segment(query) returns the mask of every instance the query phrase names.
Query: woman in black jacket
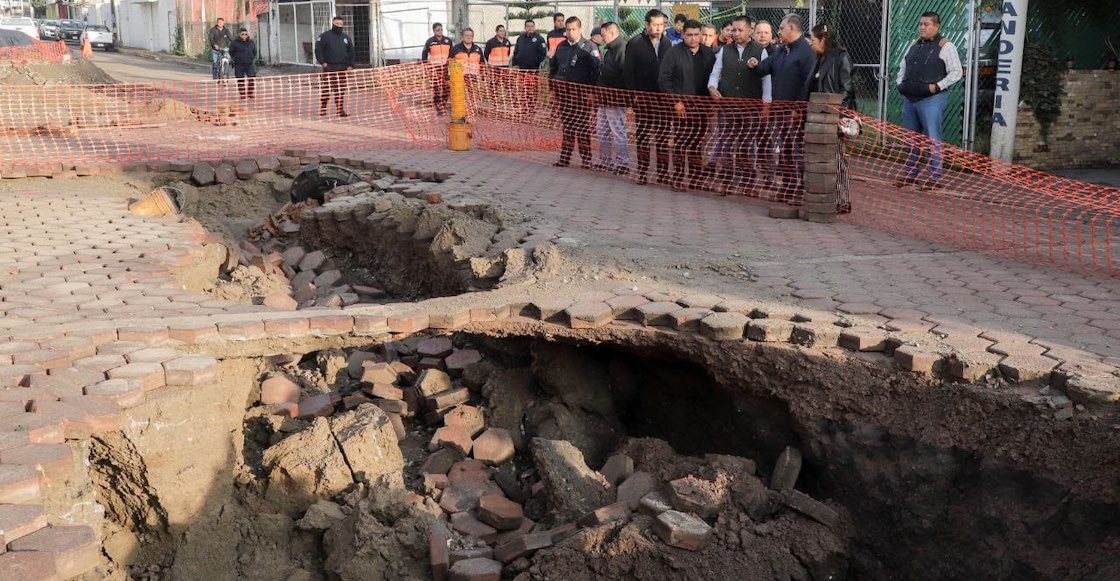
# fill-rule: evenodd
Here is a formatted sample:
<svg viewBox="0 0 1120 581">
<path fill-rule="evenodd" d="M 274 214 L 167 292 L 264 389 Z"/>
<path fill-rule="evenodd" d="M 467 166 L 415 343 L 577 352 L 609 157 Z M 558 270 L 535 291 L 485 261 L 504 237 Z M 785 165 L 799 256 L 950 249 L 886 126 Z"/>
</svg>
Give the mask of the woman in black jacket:
<svg viewBox="0 0 1120 581">
<path fill-rule="evenodd" d="M 842 107 L 854 111 L 856 107 L 855 94 L 851 76 L 852 70 L 852 61 L 847 51 L 839 42 L 835 28 L 825 24 L 819 24 L 811 30 L 810 45 L 817 56 L 817 61 L 810 79 L 810 92 L 827 93 L 843 95 Z M 844 148 L 844 141 L 840 139 L 837 154 L 837 200 L 839 213 L 849 213 L 851 210 L 849 184 L 849 170 Z"/>
<path fill-rule="evenodd" d="M 811 29 L 810 44 L 817 56 L 817 62 L 810 81 L 811 92 L 839 94 L 844 95 L 843 106 L 852 110 L 856 109 L 855 94 L 851 77 L 853 65 L 847 50 L 840 44 L 834 27 L 824 24 L 820 24 Z"/>
</svg>

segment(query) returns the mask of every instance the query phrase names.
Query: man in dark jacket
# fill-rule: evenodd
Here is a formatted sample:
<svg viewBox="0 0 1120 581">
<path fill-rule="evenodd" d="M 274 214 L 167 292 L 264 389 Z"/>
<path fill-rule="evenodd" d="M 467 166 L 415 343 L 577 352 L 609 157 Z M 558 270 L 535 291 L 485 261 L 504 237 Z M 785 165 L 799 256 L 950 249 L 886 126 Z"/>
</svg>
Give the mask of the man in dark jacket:
<svg viewBox="0 0 1120 581">
<path fill-rule="evenodd" d="M 716 59 L 710 47 L 701 44 L 701 22 L 689 20 L 684 24 L 682 42 L 672 47 L 661 62 L 659 76 L 659 87 L 662 92 L 683 97 L 674 103 L 673 146 L 674 170 L 671 187 L 678 191 L 700 187 L 703 174 L 703 153 L 701 145 L 708 128 L 708 109 L 701 100 L 693 97 L 708 95 L 707 82 Z M 686 164 L 688 168 L 686 182 Z"/>
<path fill-rule="evenodd" d="M 646 27 L 643 33 L 631 39 L 626 45 L 623 72 L 624 83 L 629 90 L 647 93 L 634 95 L 633 105 L 636 129 L 637 171 L 637 184 L 646 184 L 650 158 L 650 140 L 653 139 L 657 156 L 656 165 L 656 183 L 668 184 L 669 169 L 668 134 L 660 124 L 664 111 L 663 102 L 656 96 L 647 94 L 659 92 L 658 82 L 661 60 L 673 45 L 664 35 L 667 22 L 667 16 L 658 9 L 652 9 L 645 14 Z"/>
<path fill-rule="evenodd" d="M 247 28 L 240 28 L 238 38 L 233 40 L 230 46 L 230 55 L 237 81 L 239 96 L 243 99 L 254 99 L 254 92 L 255 62 L 257 55 L 257 48 L 254 41 L 249 36 Z"/>
<path fill-rule="evenodd" d="M 812 72 L 816 64 L 816 56 L 803 34 L 803 27 L 800 17 L 795 14 L 789 14 L 783 20 L 779 28 L 779 36 L 783 43 L 770 58 L 764 60 L 752 59 L 748 63 L 759 76 L 771 75 L 773 101 L 796 101 L 800 104 L 785 103 L 785 107 L 775 107 L 771 120 L 781 151 L 779 155 L 779 167 L 785 170 L 778 198 L 792 205 L 801 205 L 803 162 L 802 148 L 805 118 L 803 102 L 807 101 Z"/>
<path fill-rule="evenodd" d="M 320 116 L 325 116 L 327 104 L 333 93 L 338 117 L 349 117 L 344 107 L 345 94 L 347 89 L 345 76 L 346 72 L 352 70 L 354 65 L 354 47 L 352 39 L 344 31 L 344 20 L 339 15 L 332 18 L 332 28 L 319 36 L 315 46 L 315 55 L 323 70 L 320 101 Z"/>
<path fill-rule="evenodd" d="M 513 66 L 519 69 L 532 70 L 539 69 L 546 57 L 548 50 L 544 39 L 535 29 L 535 21 L 527 19 L 524 23 L 524 32 L 519 36 L 515 45 L 513 60 Z"/>
<path fill-rule="evenodd" d="M 433 36 L 426 40 L 421 55 L 421 62 L 438 66 L 426 68 L 433 93 L 433 106 L 437 115 L 442 115 L 446 108 L 449 88 L 447 82 L 447 74 L 446 67 L 453 44 L 450 38 L 444 35 L 442 24 L 437 22 L 432 25 Z"/>
<path fill-rule="evenodd" d="M 717 129 L 712 160 L 722 166 L 723 171 L 716 176 L 721 194 L 734 190 L 749 193 L 754 189 L 754 177 L 749 155 L 761 134 L 761 101 L 763 97 L 763 79 L 750 70 L 748 62 L 752 57 L 761 61 L 765 50 L 760 44 L 752 40 L 753 23 L 748 16 L 738 16 L 730 23 L 732 44 L 723 46 L 716 54 L 716 61 L 708 81 L 709 94 L 717 101 Z M 719 101 L 727 98 L 756 100 L 752 103 L 736 102 L 726 106 L 719 106 Z"/>
<path fill-rule="evenodd" d="M 599 138 L 599 165 L 596 169 L 624 175 L 629 174 L 629 153 L 627 143 L 626 114 L 626 95 L 623 91 L 626 87 L 623 75 L 626 42 L 621 35 L 621 30 L 617 23 L 607 22 L 600 27 L 604 42 L 604 52 L 599 76 L 598 85 L 601 89 L 598 93 L 598 106 L 596 132 Z"/>
<path fill-rule="evenodd" d="M 557 47 L 550 61 L 550 77 L 559 82 L 554 84 L 560 108 L 559 113 L 563 131 L 560 159 L 553 165 L 564 168 L 569 165 L 572 152 L 577 143 L 582 162 L 580 167 L 590 167 L 591 156 L 590 137 L 590 102 L 593 97 L 592 89 L 581 85 L 593 85 L 598 81 L 600 66 L 600 55 L 597 47 L 582 36 L 582 23 L 578 17 L 569 17 L 565 23 L 567 39 Z"/>
<path fill-rule="evenodd" d="M 219 76 L 218 65 L 223 51 L 228 49 L 232 41 L 229 31 L 225 26 L 225 22 L 223 18 L 218 18 L 214 26 L 210 30 L 208 34 L 208 42 L 212 51 L 212 78 L 217 80 Z"/>
</svg>

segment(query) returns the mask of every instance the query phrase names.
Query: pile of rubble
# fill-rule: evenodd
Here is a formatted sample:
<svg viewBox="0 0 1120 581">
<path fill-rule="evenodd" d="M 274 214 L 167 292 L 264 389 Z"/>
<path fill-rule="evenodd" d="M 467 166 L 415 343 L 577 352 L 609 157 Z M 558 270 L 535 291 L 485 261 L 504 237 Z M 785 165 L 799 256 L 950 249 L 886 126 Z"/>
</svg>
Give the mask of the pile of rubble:
<svg viewBox="0 0 1120 581">
<path fill-rule="evenodd" d="M 752 459 L 710 454 L 700 458 L 677 455 L 664 440 L 625 437 L 596 469 L 590 468 L 580 447 L 510 412 L 507 397 L 520 392 L 519 410 L 532 410 L 536 393 L 518 370 L 502 369 L 477 349 L 441 336 L 386 343 L 373 351 L 320 351 L 315 372 L 293 366 L 262 381 L 258 414 L 272 424 L 271 439 L 262 454 L 262 469 L 267 481 L 265 499 L 294 515 L 302 514 L 300 527 L 321 521 L 325 531 L 356 509 L 356 501 L 343 498 L 357 486 L 401 492 L 400 501 L 408 506 L 409 530 L 423 526 L 432 578 L 463 580 L 549 578 L 573 567 L 573 550 L 587 562 L 599 548 L 590 541 L 605 531 L 625 531 L 644 542 L 660 541 L 660 551 L 679 561 L 690 555 L 717 562 L 748 550 L 773 559 L 796 557 L 791 564 L 766 566 L 805 571 L 814 579 L 846 571 L 849 527 L 843 513 L 794 489 L 801 470 L 801 452 L 791 447 L 782 452 L 765 485 Z M 813 551 L 801 551 L 773 544 L 777 534 L 769 529 L 795 531 Z M 495 382 L 522 381 L 511 391 L 496 387 Z"/>
</svg>

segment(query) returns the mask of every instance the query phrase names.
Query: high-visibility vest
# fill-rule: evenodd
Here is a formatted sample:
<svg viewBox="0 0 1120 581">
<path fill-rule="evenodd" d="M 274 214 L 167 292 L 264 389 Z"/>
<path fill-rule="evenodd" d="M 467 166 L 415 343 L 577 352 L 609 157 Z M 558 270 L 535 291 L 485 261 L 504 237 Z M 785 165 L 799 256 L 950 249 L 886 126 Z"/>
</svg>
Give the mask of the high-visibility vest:
<svg viewBox="0 0 1120 581">
<path fill-rule="evenodd" d="M 549 51 L 553 53 L 558 46 L 566 40 L 566 37 L 549 37 L 548 40 Z"/>
<path fill-rule="evenodd" d="M 500 46 L 492 48 L 488 61 L 490 65 L 497 67 L 508 67 L 510 64 L 510 47 L 506 46 Z"/>
<path fill-rule="evenodd" d="M 428 55 L 429 63 L 441 65 L 447 63 L 451 46 L 444 44 L 433 44 L 429 49 Z"/>
<path fill-rule="evenodd" d="M 461 52 L 457 54 L 455 58 L 462 63 L 464 75 L 478 75 L 480 71 L 481 54 L 472 51 L 470 52 Z"/>
</svg>

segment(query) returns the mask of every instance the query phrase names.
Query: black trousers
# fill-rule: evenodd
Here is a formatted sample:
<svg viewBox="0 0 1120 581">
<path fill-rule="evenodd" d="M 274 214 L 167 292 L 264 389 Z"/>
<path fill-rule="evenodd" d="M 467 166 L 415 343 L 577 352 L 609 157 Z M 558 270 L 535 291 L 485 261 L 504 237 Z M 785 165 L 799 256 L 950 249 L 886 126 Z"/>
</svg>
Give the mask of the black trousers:
<svg viewBox="0 0 1120 581">
<path fill-rule="evenodd" d="M 656 178 L 663 180 L 668 179 L 669 167 L 669 134 L 667 121 L 672 113 L 671 106 L 667 100 L 640 94 L 635 97 L 633 108 L 635 119 L 635 141 L 637 152 L 637 172 L 640 177 L 646 174 L 650 165 L 651 149 L 650 141 L 653 141 L 653 149 L 656 153 Z M 665 107 L 669 107 L 668 113 Z"/>
<path fill-rule="evenodd" d="M 347 91 L 347 80 L 346 73 L 347 65 L 337 65 L 329 64 L 323 68 L 324 72 L 321 77 L 320 94 L 320 110 L 325 111 L 328 103 L 333 95 L 338 112 L 344 112 L 344 107 L 345 95 Z"/>
<path fill-rule="evenodd" d="M 694 187 L 699 186 L 704 176 L 703 158 L 704 154 L 702 145 L 707 134 L 709 126 L 707 109 L 694 102 L 686 103 L 686 113 L 682 118 L 673 111 L 673 168 L 672 185 Z"/>
<path fill-rule="evenodd" d="M 234 74 L 237 79 L 238 93 L 241 98 L 254 99 L 254 78 L 256 74 L 255 68 L 252 63 L 246 64 L 239 63 L 234 65 Z"/>
<path fill-rule="evenodd" d="M 581 86 L 567 83 L 555 83 L 554 86 L 557 94 L 559 107 L 559 115 L 562 127 L 562 141 L 559 161 L 566 164 L 570 162 L 573 150 L 578 146 L 580 157 L 585 164 L 589 164 L 592 156 L 590 135 L 591 131 L 591 107 L 588 99 L 592 87 L 581 88 Z"/>
</svg>

